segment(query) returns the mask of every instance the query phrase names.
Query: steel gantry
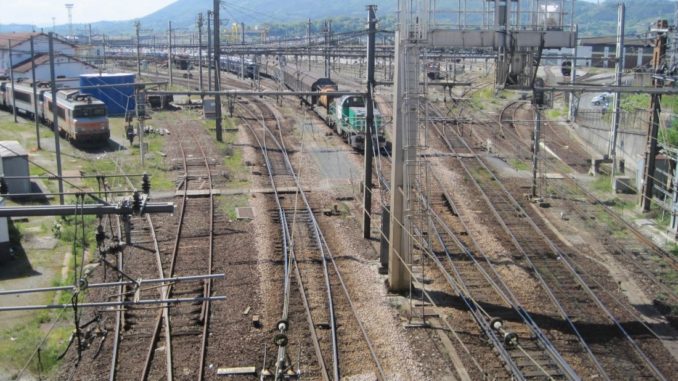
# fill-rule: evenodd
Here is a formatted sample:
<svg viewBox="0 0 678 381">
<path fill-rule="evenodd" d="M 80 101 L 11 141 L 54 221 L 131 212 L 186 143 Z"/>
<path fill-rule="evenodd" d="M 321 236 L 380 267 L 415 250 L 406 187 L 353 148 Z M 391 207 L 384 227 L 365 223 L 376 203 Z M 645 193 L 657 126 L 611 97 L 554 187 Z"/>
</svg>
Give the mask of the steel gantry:
<svg viewBox="0 0 678 381">
<path fill-rule="evenodd" d="M 388 270 L 390 291 L 401 292 L 409 289 L 412 279 L 412 253 L 415 234 L 426 237 L 426 220 L 419 217 L 426 214 L 428 163 L 416 154 L 425 144 L 425 123 L 420 123 L 420 115 L 427 84 L 420 85 L 422 53 L 432 49 L 493 49 L 497 54 L 496 86 L 500 87 L 524 89 L 532 89 L 542 49 L 574 48 L 576 41 L 576 29 L 565 9 L 566 1 L 527 0 L 459 1 L 455 9 L 438 10 L 436 0 L 400 0 L 399 5 L 399 18 L 395 41 L 395 66 L 393 107 L 394 113 L 392 184 L 390 206 L 389 257 Z"/>
</svg>

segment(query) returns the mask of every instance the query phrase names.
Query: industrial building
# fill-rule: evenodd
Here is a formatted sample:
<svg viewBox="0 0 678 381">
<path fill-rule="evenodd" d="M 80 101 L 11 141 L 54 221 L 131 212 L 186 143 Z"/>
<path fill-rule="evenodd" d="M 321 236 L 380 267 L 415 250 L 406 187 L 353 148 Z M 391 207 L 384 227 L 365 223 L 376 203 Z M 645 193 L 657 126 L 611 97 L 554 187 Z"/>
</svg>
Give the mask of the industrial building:
<svg viewBox="0 0 678 381">
<path fill-rule="evenodd" d="M 49 36 L 44 33 L 1 33 L 0 38 L 0 75 L 10 76 L 10 67 L 12 67 L 16 79 L 32 79 L 32 62 L 34 62 L 36 81 L 50 81 L 49 56 Z M 55 54 L 55 76 L 60 79 L 77 78 L 82 74 L 93 73 L 97 71 L 96 67 L 77 58 L 78 51 L 76 45 L 60 38 L 56 37 L 53 42 Z M 33 48 L 35 55 L 31 60 L 30 50 L 30 42 L 33 37 Z M 63 85 L 77 85 L 77 79 L 73 82 L 64 83 Z M 10 49 L 12 54 L 10 59 Z"/>
</svg>

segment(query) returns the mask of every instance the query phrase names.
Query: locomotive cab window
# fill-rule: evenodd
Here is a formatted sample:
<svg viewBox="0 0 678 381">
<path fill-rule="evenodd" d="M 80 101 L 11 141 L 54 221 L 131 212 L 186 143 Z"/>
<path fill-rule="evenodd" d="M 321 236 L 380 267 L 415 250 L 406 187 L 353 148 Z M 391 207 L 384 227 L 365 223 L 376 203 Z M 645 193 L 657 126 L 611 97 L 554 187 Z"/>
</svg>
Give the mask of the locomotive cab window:
<svg viewBox="0 0 678 381">
<path fill-rule="evenodd" d="M 73 118 L 83 118 L 102 117 L 106 116 L 106 108 L 102 106 L 97 108 L 97 106 L 93 107 L 76 107 L 73 112 Z"/>
<path fill-rule="evenodd" d="M 356 97 L 350 97 L 345 104 L 345 107 L 363 107 L 365 104 L 364 98 L 359 96 L 354 96 Z"/>
</svg>

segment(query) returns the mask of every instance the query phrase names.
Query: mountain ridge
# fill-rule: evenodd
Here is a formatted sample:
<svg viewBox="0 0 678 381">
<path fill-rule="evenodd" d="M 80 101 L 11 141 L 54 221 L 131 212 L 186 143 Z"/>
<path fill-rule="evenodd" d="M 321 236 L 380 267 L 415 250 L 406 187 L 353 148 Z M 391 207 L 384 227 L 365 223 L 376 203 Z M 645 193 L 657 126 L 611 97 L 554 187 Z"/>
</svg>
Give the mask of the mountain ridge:
<svg viewBox="0 0 678 381">
<path fill-rule="evenodd" d="M 317 33 L 323 20 L 329 18 L 334 19 L 333 29 L 338 32 L 354 30 L 363 26 L 366 15 L 365 8 L 368 3 L 377 5 L 382 29 L 392 30 L 394 27 L 397 2 L 390 0 L 344 0 L 340 2 L 316 0 L 249 0 L 245 6 L 233 0 L 222 1 L 221 18 L 225 26 L 235 22 L 243 22 L 250 28 L 265 27 L 271 30 L 271 35 L 304 32 L 307 18 L 314 20 L 313 29 Z M 144 30 L 166 31 L 170 19 L 175 29 L 195 29 L 197 14 L 201 12 L 205 15 L 213 4 L 213 0 L 178 0 L 161 9 L 138 19 Z M 580 1 L 576 3 L 575 16 L 581 37 L 616 34 L 617 8 L 617 0 L 608 0 L 599 4 Z M 660 17 L 667 18 L 673 23 L 672 17 L 675 10 L 675 2 L 667 0 L 626 0 L 626 35 L 635 35 L 646 31 L 651 23 Z M 92 28 L 98 33 L 113 34 L 113 32 L 131 34 L 134 29 L 134 20 L 126 21 L 103 21 L 92 24 Z M 29 31 L 34 27 L 26 25 L 2 25 L 2 30 Z M 57 33 L 65 34 L 69 28 L 65 25 L 60 25 L 55 28 Z M 75 30 L 85 31 L 85 24 L 74 24 Z"/>
</svg>

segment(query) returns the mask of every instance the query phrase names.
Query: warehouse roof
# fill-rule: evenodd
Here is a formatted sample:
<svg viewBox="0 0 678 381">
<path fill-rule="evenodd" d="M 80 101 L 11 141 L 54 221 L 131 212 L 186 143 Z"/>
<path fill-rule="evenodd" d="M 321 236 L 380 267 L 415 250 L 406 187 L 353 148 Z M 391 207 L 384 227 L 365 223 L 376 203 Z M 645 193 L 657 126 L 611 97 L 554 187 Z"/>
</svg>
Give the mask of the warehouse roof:
<svg viewBox="0 0 678 381">
<path fill-rule="evenodd" d="M 47 33 L 29 32 L 14 32 L 10 33 L 0 33 L 0 49 L 7 49 L 9 45 L 9 41 L 12 41 L 12 47 L 17 46 L 27 41 L 32 37 L 36 37 L 43 36 L 48 37 Z M 58 36 L 55 36 L 55 40 L 75 47 L 77 45 Z"/>
<path fill-rule="evenodd" d="M 18 141 L 0 141 L 0 157 L 4 158 L 15 157 L 27 156 L 27 151 L 21 145 Z"/>
<path fill-rule="evenodd" d="M 580 45 L 588 46 L 597 45 L 601 45 L 616 46 L 617 40 L 617 36 L 601 36 L 595 37 L 580 38 Z M 625 47 L 641 47 L 650 46 L 649 41 L 645 39 L 635 38 L 625 38 L 624 43 Z"/>
</svg>

